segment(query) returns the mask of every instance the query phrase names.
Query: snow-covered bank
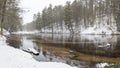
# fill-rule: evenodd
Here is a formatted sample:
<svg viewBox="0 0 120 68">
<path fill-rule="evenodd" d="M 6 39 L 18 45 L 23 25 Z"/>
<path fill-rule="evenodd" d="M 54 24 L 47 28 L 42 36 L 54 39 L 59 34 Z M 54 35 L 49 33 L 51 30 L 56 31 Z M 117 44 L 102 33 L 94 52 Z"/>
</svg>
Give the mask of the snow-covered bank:
<svg viewBox="0 0 120 68">
<path fill-rule="evenodd" d="M 12 32 L 12 34 L 33 34 L 41 32 L 39 31 L 35 30 L 33 31 L 24 31 Z"/>
<path fill-rule="evenodd" d="M 86 28 L 81 31 L 81 34 L 118 34 L 117 29 L 117 25 L 115 20 L 113 16 L 112 17 L 112 13 L 111 15 L 105 15 L 102 19 L 101 17 L 97 17 L 93 23 L 95 24 L 92 26 L 88 25 L 90 26 Z M 110 21 L 112 22 L 109 22 Z"/>
<path fill-rule="evenodd" d="M 95 65 L 97 66 L 95 67 L 100 68 L 106 68 L 104 67 L 108 68 L 111 66 L 107 63 L 99 63 Z"/>
<path fill-rule="evenodd" d="M 7 30 L 3 29 L 3 35 L 9 35 L 10 34 Z M 1 27 L 0 29 L 1 31 Z"/>
<path fill-rule="evenodd" d="M 84 30 L 79 34 L 83 34 L 81 35 L 86 34 L 91 35 L 89 34 L 99 35 L 100 34 L 105 35 L 110 34 L 108 35 L 115 34 L 120 34 L 120 32 L 117 32 L 117 30 L 112 30 L 112 28 L 105 26 L 107 27 L 104 26 L 102 26 L 98 28 L 96 27 L 90 27 Z"/>
<path fill-rule="evenodd" d="M 6 38 L 2 36 L 0 36 L 0 58 L 1 56 L 0 61 L 0 67 L 3 68 L 75 68 L 77 67 L 72 67 L 68 65 L 63 63 L 51 62 L 39 62 L 33 59 L 31 55 L 30 54 L 18 49 L 16 49 L 12 47 L 7 46 L 6 41 L 5 43 L 6 39 Z"/>
<path fill-rule="evenodd" d="M 53 24 L 53 33 L 60 33 L 69 34 L 70 32 L 66 27 L 64 22 L 62 26 L 62 27 L 55 24 Z M 50 27 L 48 26 L 44 27 L 41 29 L 41 32 L 48 33 L 52 33 L 52 28 L 48 28 Z M 60 25 L 60 24 L 59 23 L 59 25 Z"/>
</svg>

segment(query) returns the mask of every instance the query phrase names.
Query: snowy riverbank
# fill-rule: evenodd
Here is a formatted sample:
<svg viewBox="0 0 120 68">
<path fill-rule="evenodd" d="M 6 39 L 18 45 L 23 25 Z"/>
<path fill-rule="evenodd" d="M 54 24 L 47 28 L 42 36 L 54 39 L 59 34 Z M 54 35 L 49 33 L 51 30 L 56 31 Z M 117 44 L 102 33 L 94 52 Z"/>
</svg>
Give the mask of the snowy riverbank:
<svg viewBox="0 0 120 68">
<path fill-rule="evenodd" d="M 0 58 L 1 56 L 0 61 L 0 67 L 3 68 L 75 68 L 77 67 L 72 67 L 68 65 L 63 63 L 51 62 L 37 62 L 39 61 L 34 60 L 30 54 L 18 49 L 12 48 L 14 47 L 7 46 L 6 41 L 5 43 L 6 39 L 4 36 L 0 36 Z"/>
</svg>

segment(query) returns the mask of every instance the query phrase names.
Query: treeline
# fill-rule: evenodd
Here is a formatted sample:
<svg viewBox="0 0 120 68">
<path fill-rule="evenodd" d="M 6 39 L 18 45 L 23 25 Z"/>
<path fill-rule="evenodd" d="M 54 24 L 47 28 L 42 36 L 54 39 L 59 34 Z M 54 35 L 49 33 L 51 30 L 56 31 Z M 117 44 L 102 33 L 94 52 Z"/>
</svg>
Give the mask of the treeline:
<svg viewBox="0 0 120 68">
<path fill-rule="evenodd" d="M 65 6 L 59 5 L 60 6 L 55 6 L 53 7 L 50 3 L 49 7 L 44 8 L 42 12 L 40 13 L 35 14 L 33 18 L 34 18 L 33 22 L 30 24 L 35 24 L 36 29 L 37 29 L 44 32 L 44 31 L 49 29 L 53 33 L 57 30 L 65 31 L 63 30 L 65 29 L 70 30 L 68 31 L 72 34 L 76 33 L 80 33 L 81 31 L 86 29 L 90 27 L 95 27 L 95 29 L 99 28 L 103 26 L 108 26 L 108 29 L 112 31 L 115 31 L 117 28 L 117 31 L 120 31 L 120 0 L 76 0 L 71 3 L 72 2 L 67 1 Z M 114 27 L 116 28 L 113 28 Z"/>
<path fill-rule="evenodd" d="M 21 12 L 20 8 L 18 7 L 19 1 L 20 0 L 0 0 L 0 21 L 1 25 L 0 23 L 1 31 L 1 35 L 3 32 L 3 28 L 10 32 L 17 31 L 19 29 L 21 29 L 21 22 L 22 18 L 21 18 L 19 13 Z"/>
</svg>

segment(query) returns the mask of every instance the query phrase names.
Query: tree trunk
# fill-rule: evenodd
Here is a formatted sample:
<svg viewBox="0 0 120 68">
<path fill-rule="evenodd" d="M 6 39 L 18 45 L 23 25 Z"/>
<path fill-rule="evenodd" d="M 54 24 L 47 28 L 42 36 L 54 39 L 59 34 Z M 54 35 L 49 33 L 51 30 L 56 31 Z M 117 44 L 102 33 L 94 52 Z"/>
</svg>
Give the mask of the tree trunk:
<svg viewBox="0 0 120 68">
<path fill-rule="evenodd" d="M 3 35 L 3 26 L 4 18 L 6 11 L 6 6 L 7 0 L 4 0 L 3 3 L 2 9 L 1 22 L 1 35 Z"/>
</svg>

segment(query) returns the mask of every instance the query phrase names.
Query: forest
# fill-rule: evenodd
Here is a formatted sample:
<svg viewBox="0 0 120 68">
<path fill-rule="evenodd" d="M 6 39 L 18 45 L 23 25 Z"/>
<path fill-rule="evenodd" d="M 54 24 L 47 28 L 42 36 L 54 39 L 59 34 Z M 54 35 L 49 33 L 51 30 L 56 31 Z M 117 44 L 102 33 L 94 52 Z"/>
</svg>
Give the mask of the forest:
<svg viewBox="0 0 120 68">
<path fill-rule="evenodd" d="M 119 34 L 120 28 L 120 1 L 118 0 L 75 0 L 72 2 L 67 1 L 65 6 L 62 5 L 52 6 L 52 4 L 51 4 L 47 7 L 44 8 L 42 12 L 37 12 L 39 13 L 34 14 L 33 19 L 33 21 L 26 25 L 30 25 L 27 28 L 29 29 L 30 26 L 34 27 L 34 29 L 36 29 L 42 32 L 58 33 L 62 33 L 79 34 Z"/>
<path fill-rule="evenodd" d="M 21 30 L 21 29 L 22 23 L 21 25 L 22 17 L 21 18 L 20 13 L 23 11 L 18 7 L 19 1 L 20 0 L 0 0 L 0 20 L 1 34 L 2 34 L 4 29 L 10 32 L 17 31 L 17 30 Z"/>
</svg>

